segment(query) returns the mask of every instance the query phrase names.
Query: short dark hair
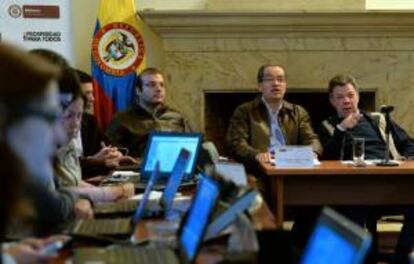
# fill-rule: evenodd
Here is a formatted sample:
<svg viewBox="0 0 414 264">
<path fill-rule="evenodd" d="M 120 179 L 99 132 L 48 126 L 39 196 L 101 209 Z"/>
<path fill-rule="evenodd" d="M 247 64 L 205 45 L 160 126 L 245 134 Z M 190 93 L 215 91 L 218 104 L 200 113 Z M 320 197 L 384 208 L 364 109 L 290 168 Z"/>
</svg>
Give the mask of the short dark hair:
<svg viewBox="0 0 414 264">
<path fill-rule="evenodd" d="M 357 93 L 359 90 L 359 88 L 355 78 L 352 75 L 338 74 L 329 81 L 328 91 L 330 96 L 333 92 L 333 89 L 337 86 L 343 86 L 347 84 L 352 84 Z"/>
<path fill-rule="evenodd" d="M 148 67 L 141 71 L 139 75 L 137 75 L 136 84 L 135 83 L 136 88 L 138 88 L 141 92 L 142 90 L 143 83 L 142 79 L 142 76 L 145 75 L 152 75 L 159 74 L 163 76 L 163 73 L 158 68 L 152 67 Z"/>
<path fill-rule="evenodd" d="M 278 67 L 282 68 L 285 72 L 286 75 L 286 71 L 284 67 L 285 66 L 283 66 L 279 64 L 264 64 L 266 65 L 262 65 L 259 69 L 257 73 L 257 81 L 258 83 L 262 83 L 263 82 L 264 74 L 265 69 L 269 67 Z"/>
<path fill-rule="evenodd" d="M 69 64 L 65 58 L 61 55 L 51 50 L 45 49 L 36 49 L 29 51 L 32 54 L 36 54 L 54 65 L 58 66 L 61 70 L 61 75 L 58 81 L 59 90 L 60 98 L 60 104 L 63 109 L 65 109 L 74 101 L 79 98 L 82 98 L 83 101 L 86 101 L 81 92 L 80 82 L 78 76 L 73 68 Z"/>
<path fill-rule="evenodd" d="M 76 72 L 80 81 L 80 83 L 92 83 L 93 81 L 93 80 L 92 76 L 84 71 L 80 70 L 81 69 L 76 69 Z"/>
</svg>

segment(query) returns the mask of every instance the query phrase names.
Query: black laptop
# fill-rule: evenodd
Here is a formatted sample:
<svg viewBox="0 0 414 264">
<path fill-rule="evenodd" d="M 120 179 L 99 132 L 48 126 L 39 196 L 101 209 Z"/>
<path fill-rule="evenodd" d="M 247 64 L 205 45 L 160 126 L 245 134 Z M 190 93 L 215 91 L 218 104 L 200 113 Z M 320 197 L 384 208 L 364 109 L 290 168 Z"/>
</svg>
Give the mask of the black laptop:
<svg viewBox="0 0 414 264">
<path fill-rule="evenodd" d="M 300 264 L 317 264 L 324 263 L 347 264 L 358 264 L 363 263 L 365 257 L 371 243 L 371 235 L 362 228 L 330 208 L 325 207 L 317 221 L 316 225 L 303 254 Z"/>
<path fill-rule="evenodd" d="M 168 248 L 159 248 L 127 247 L 109 248 L 105 249 L 95 248 L 83 248 L 75 250 L 74 263 L 148 263 L 152 264 L 179 263 L 194 263 L 198 251 L 203 240 L 204 234 L 212 212 L 214 208 L 220 192 L 218 183 L 210 177 L 202 177 L 199 182 L 195 196 L 187 215 L 182 221 L 178 234 L 178 247 L 175 251 Z"/>
<path fill-rule="evenodd" d="M 162 215 L 162 213 L 169 211 L 172 207 L 174 202 L 174 198 L 176 194 L 183 177 L 191 156 L 191 152 L 183 148 L 180 152 L 176 160 L 170 177 L 168 177 L 168 181 L 160 199 L 154 202 L 150 201 L 149 203 L 145 203 L 146 205 L 146 212 L 149 216 Z M 97 204 L 94 209 L 95 215 L 100 216 L 104 216 L 110 214 L 129 214 L 135 211 L 137 201 L 131 200 L 126 200 L 126 201 L 103 203 Z"/>
</svg>

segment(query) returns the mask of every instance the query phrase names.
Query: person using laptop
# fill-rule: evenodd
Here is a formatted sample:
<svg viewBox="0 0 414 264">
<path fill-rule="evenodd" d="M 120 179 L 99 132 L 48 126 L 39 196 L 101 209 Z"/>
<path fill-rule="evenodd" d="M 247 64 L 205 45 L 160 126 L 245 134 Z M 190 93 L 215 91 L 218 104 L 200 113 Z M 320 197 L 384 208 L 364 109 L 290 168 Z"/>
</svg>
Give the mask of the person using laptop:
<svg viewBox="0 0 414 264">
<path fill-rule="evenodd" d="M 93 86 L 93 79 L 91 75 L 79 69 L 75 69 L 81 83 L 81 91 L 85 98 L 85 109 L 84 114 L 94 115 L 94 104 L 95 100 Z"/>
<path fill-rule="evenodd" d="M 2 258 L 8 260 L 13 259 L 18 261 L 35 262 L 44 259 L 37 247 L 30 245 L 27 236 L 43 235 L 53 230 L 66 221 L 76 217 L 83 218 L 92 217 L 93 213 L 89 201 L 75 196 L 66 191 L 59 191 L 54 187 L 51 159 L 57 144 L 62 138 L 56 122 L 60 110 L 57 99 L 57 84 L 64 82 L 60 78 L 59 68 L 36 56 L 5 43 L 0 43 L 0 81 L 3 85 L 0 91 L 0 162 L 2 169 L 0 176 L 0 243 L 12 239 L 24 239 L 15 244 L 2 247 L 3 251 Z M 44 241 L 40 239 L 35 241 L 42 243 Z"/>
<path fill-rule="evenodd" d="M 82 171 L 82 178 L 87 179 L 99 175 L 105 175 L 116 168 L 121 164 L 136 164 L 137 161 L 123 153 L 116 147 L 111 146 L 109 140 L 99 126 L 97 120 L 93 114 L 93 105 L 95 100 L 93 94 L 93 81 L 92 76 L 85 72 L 80 70 L 75 70 L 80 80 L 81 86 L 81 92 L 85 99 L 85 107 L 81 123 L 81 128 L 76 138 L 78 148 L 81 154 L 80 160 Z"/>
<path fill-rule="evenodd" d="M 79 160 L 80 154 L 75 145 L 76 136 L 79 132 L 83 109 L 84 100 L 80 92 L 75 90 L 76 87 L 72 87 L 72 90 L 60 90 L 61 105 L 63 109 L 61 124 L 67 136 L 68 141 L 57 150 L 57 162 L 56 171 L 62 185 L 70 189 L 71 191 L 88 195 L 94 202 L 105 201 L 110 201 L 128 198 L 134 194 L 134 186 L 130 183 L 121 184 L 114 186 L 96 187 L 83 181 Z"/>
<path fill-rule="evenodd" d="M 328 118 L 322 122 L 319 133 L 324 147 L 323 159 L 344 160 L 352 160 L 352 139 L 355 137 L 361 137 L 365 139 L 365 159 L 383 159 L 386 148 L 384 134 L 385 120 L 381 113 L 370 113 L 360 110 L 358 106 L 359 102 L 359 88 L 355 78 L 350 75 L 337 75 L 331 79 L 328 86 L 329 98 L 331 104 L 336 111 L 336 115 Z M 414 212 L 412 208 L 391 208 L 387 207 L 373 213 L 379 215 L 386 213 L 391 214 L 404 214 L 404 224 L 397 244 L 395 258 L 395 263 L 408 263 L 408 254 L 411 250 L 414 244 Z M 391 121 L 391 127 L 390 154 L 393 159 L 399 159 L 408 158 L 414 156 L 414 141 L 404 130 L 393 121 Z"/>
<path fill-rule="evenodd" d="M 131 157 L 142 157 L 149 134 L 152 131 L 179 132 L 192 132 L 189 123 L 180 112 L 168 106 L 165 101 L 167 91 L 163 73 L 156 68 L 146 68 L 137 76 L 136 87 L 137 98 L 134 104 L 126 110 L 115 115 L 113 119 L 110 123 L 106 133 L 108 137 L 115 146 L 129 148 Z"/>
<path fill-rule="evenodd" d="M 94 202 L 105 201 L 112 201 L 127 198 L 134 194 L 134 186 L 131 184 L 122 184 L 114 186 L 98 187 L 92 185 L 82 180 L 81 169 L 79 159 L 79 149 L 76 145 L 76 137 L 79 133 L 84 106 L 84 98 L 81 93 L 80 84 L 75 71 L 71 68 L 63 57 L 53 51 L 47 50 L 38 50 L 34 52 L 50 62 L 58 66 L 62 69 L 62 75 L 61 79 L 65 81 L 64 85 L 59 85 L 59 90 L 58 95 L 60 106 L 62 111 L 58 119 L 59 129 L 63 130 L 64 138 L 60 144 L 56 152 L 55 167 L 55 174 L 60 185 L 66 189 L 78 195 L 85 195 Z"/>
</svg>

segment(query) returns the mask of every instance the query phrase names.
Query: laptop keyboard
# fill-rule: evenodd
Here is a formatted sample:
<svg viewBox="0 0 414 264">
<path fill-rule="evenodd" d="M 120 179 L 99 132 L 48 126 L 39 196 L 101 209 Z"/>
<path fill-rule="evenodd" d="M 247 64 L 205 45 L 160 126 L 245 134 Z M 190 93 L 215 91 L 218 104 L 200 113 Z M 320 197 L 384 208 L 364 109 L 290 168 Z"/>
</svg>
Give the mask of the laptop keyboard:
<svg viewBox="0 0 414 264">
<path fill-rule="evenodd" d="M 137 261 L 139 263 L 155 263 L 159 264 L 170 263 L 177 263 L 177 259 L 175 254 L 172 250 L 164 249 L 157 249 L 159 250 L 151 249 L 145 249 L 145 248 L 139 250 Z"/>
<path fill-rule="evenodd" d="M 98 214 L 113 213 L 130 213 L 134 212 L 137 206 L 138 201 L 134 200 L 129 200 L 125 201 L 113 203 L 111 202 L 109 203 L 101 203 L 96 205 L 94 209 L 94 212 Z"/>
<path fill-rule="evenodd" d="M 99 234 L 103 235 L 120 234 L 127 234 L 131 233 L 131 218 L 121 218 L 119 219 L 100 219 L 80 220 L 77 222 L 73 231 L 74 234 Z"/>
<path fill-rule="evenodd" d="M 170 263 L 174 264 L 179 262 L 173 250 L 167 249 L 156 249 L 150 248 L 128 247 L 121 247 L 119 248 L 104 249 L 100 248 L 84 248 L 76 249 L 75 252 L 74 263 L 106 263 L 110 264 L 117 263 L 133 264 L 138 263 L 163 264 Z"/>
</svg>

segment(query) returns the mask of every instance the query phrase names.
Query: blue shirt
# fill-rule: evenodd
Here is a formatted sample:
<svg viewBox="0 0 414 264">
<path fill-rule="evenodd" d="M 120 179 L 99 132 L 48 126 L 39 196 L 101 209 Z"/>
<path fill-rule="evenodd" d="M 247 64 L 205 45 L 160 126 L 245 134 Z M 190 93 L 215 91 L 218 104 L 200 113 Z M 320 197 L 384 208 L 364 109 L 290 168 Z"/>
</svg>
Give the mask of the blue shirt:
<svg viewBox="0 0 414 264">
<path fill-rule="evenodd" d="M 263 97 L 262 96 L 262 100 L 268 111 L 269 116 L 270 130 L 270 143 L 268 148 L 270 152 L 274 152 L 274 147 L 286 145 L 286 144 L 285 138 L 280 127 L 278 116 L 279 112 L 282 107 L 282 103 L 280 102 L 275 112 L 273 110 Z"/>
</svg>

